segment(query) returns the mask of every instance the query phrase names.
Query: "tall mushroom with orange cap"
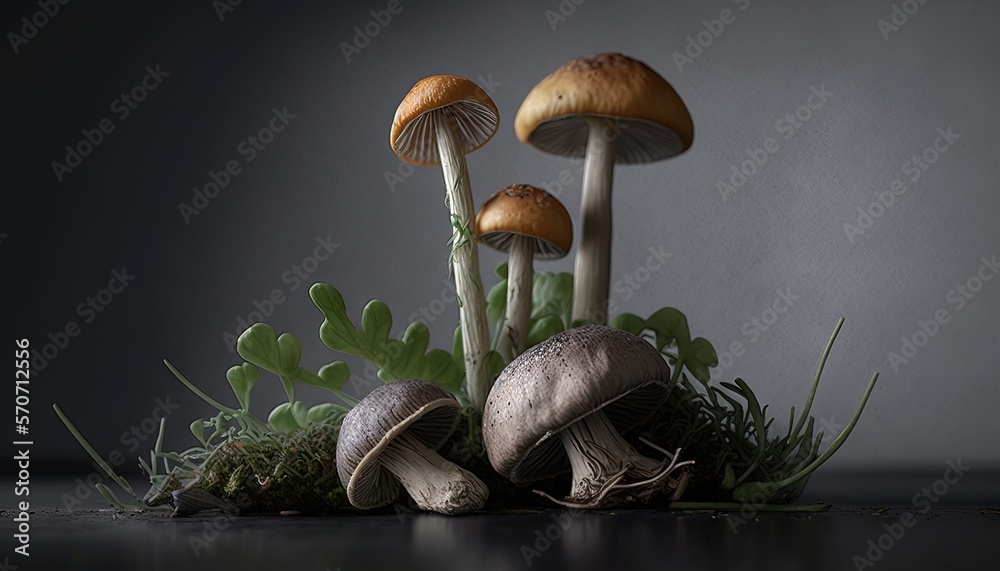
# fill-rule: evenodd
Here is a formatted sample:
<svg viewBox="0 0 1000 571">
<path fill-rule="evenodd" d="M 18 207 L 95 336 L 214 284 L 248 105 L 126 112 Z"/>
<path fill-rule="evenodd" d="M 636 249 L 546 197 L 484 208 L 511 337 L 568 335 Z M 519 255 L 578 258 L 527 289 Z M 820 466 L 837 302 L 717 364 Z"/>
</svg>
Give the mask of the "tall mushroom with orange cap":
<svg viewBox="0 0 1000 571">
<path fill-rule="evenodd" d="M 479 270 L 478 251 L 473 235 L 474 206 L 465 155 L 484 145 L 497 132 L 499 113 L 494 103 L 482 89 L 468 79 L 451 75 L 435 75 L 418 81 L 397 108 L 390 133 L 390 146 L 401 159 L 415 165 L 441 165 L 446 189 L 446 199 L 453 228 L 451 258 L 458 300 L 467 386 L 470 398 L 477 410 L 481 411 L 492 383 L 488 370 L 489 336 L 484 292 Z"/>
<path fill-rule="evenodd" d="M 611 193 L 614 164 L 646 163 L 669 158 L 684 152 L 693 142 L 693 124 L 686 106 L 672 87 L 657 73 L 642 62 L 620 54 L 609 53 L 582 57 L 568 62 L 537 84 L 525 98 L 515 118 L 515 132 L 520 140 L 546 152 L 573 158 L 585 157 L 581 207 L 581 232 L 575 264 L 572 318 L 601 324 L 606 323 L 610 270 L 612 212 Z"/>
<path fill-rule="evenodd" d="M 544 190 L 525 184 L 514 184 L 495 192 L 481 207 L 476 219 L 476 234 L 478 240 L 498 250 L 509 253 L 507 288 L 506 319 L 497 345 L 497 352 L 508 362 L 525 350 L 532 302 L 533 270 L 533 259 L 555 259 L 564 257 L 572 244 L 572 223 L 569 213 L 559 201 Z"/>
</svg>

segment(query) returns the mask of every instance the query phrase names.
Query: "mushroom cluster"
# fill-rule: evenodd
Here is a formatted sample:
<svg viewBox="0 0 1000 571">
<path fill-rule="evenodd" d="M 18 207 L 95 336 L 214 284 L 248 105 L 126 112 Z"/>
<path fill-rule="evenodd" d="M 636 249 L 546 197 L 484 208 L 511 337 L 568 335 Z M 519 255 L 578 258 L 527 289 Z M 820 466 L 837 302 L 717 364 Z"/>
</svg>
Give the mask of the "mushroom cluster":
<svg viewBox="0 0 1000 571">
<path fill-rule="evenodd" d="M 670 389 L 670 369 L 662 356 L 648 342 L 627 332 L 596 324 L 567 330 L 530 349 L 527 344 L 532 304 L 533 260 L 562 258 L 573 242 L 572 220 L 564 205 L 544 190 L 527 184 L 511 184 L 489 197 L 474 220 L 470 179 L 464 155 L 483 146 L 496 132 L 500 116 L 492 99 L 471 80 L 451 75 L 436 75 L 417 82 L 396 109 L 389 145 L 402 160 L 419 165 L 441 165 L 453 235 L 451 259 L 457 294 L 466 386 L 473 410 L 482 414 L 482 433 L 488 459 L 498 473 L 516 483 L 533 482 L 572 471 L 572 489 L 562 500 L 537 492 L 567 507 L 588 508 L 643 501 L 660 494 L 676 498 L 683 490 L 687 476 L 677 455 L 646 441 L 663 459 L 643 456 L 623 435 L 648 418 L 665 401 Z M 527 96 L 516 116 L 515 131 L 521 140 L 549 153 L 586 158 L 581 213 L 582 237 L 577 255 L 572 320 L 605 323 L 610 265 L 612 169 L 615 163 L 644 163 L 676 155 L 690 146 L 693 130 L 685 106 L 667 82 L 643 63 L 618 54 L 602 54 L 573 60 L 539 83 Z M 421 508 L 451 515 L 481 508 L 489 489 L 476 476 L 434 452 L 451 434 L 461 413 L 457 399 L 431 383 L 413 380 L 390 383 L 369 393 L 344 419 L 337 455 L 338 471 L 352 505 L 365 510 L 393 503 L 402 484 Z M 506 315 L 495 344 L 506 366 L 495 383 L 489 371 L 490 343 L 477 242 L 509 254 Z"/>
</svg>

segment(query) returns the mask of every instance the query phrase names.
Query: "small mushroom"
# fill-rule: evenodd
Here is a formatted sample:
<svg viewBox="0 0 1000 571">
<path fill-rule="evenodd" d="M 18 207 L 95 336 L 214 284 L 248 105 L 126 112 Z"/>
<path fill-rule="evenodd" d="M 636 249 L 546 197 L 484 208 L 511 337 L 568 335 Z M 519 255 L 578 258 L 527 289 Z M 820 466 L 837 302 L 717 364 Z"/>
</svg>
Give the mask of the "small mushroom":
<svg viewBox="0 0 1000 571">
<path fill-rule="evenodd" d="M 660 493 L 672 498 L 682 483 L 669 475 L 692 461 L 678 462 L 679 449 L 672 454 L 648 443 L 664 454 L 665 460 L 657 461 L 641 454 L 621 436 L 647 419 L 664 401 L 669 393 L 670 369 L 662 357 L 648 342 L 630 333 L 600 325 L 590 325 L 561 332 L 523 353 L 502 372 L 488 398 L 483 419 L 483 439 L 493 469 L 518 484 L 545 479 L 572 471 L 571 494 L 561 501 L 539 491 L 535 492 L 569 508 L 596 508 L 647 500 Z"/>
<path fill-rule="evenodd" d="M 569 213 L 557 199 L 541 189 L 525 184 L 514 184 L 494 193 L 481 207 L 476 219 L 476 231 L 478 240 L 498 250 L 509 253 L 506 318 L 497 346 L 498 351 L 507 363 L 526 349 L 527 332 L 531 311 L 533 276 L 533 259 L 556 259 L 564 257 L 572 244 L 572 223 Z"/>
<path fill-rule="evenodd" d="M 337 470 L 351 505 L 360 509 L 372 509 L 391 504 L 397 497 L 401 483 L 421 509 L 452 515 L 476 510 L 484 505 L 489 493 L 486 485 L 473 474 L 439 455 L 436 451 L 450 436 L 459 420 L 460 406 L 454 397 L 429 382 L 412 380 L 393 382 L 376 388 L 357 404 L 345 417 L 340 430 L 337 451 Z"/>
<path fill-rule="evenodd" d="M 492 382 L 488 369 L 489 335 L 484 292 L 480 274 L 473 224 L 474 206 L 465 155 L 484 145 L 496 132 L 499 121 L 499 111 L 484 90 L 468 79 L 451 75 L 437 75 L 425 78 L 414 86 L 397 108 L 390 133 L 390 143 L 393 150 L 403 161 L 418 165 L 441 165 L 446 189 L 446 203 L 449 208 L 452 228 L 452 262 L 458 300 L 467 386 L 472 403 L 481 411 Z"/>
<path fill-rule="evenodd" d="M 611 188 L 615 163 L 631 164 L 652 162 L 679 155 L 692 144 L 693 124 L 686 106 L 672 87 L 658 74 L 644 63 L 623 55 L 611 53 L 588 56 L 570 61 L 537 84 L 525 98 L 515 118 L 515 132 L 520 140 L 543 151 L 572 158 L 585 157 L 581 204 L 581 234 L 575 263 L 572 319 L 606 324 L 610 269 L 612 210 Z"/>
</svg>

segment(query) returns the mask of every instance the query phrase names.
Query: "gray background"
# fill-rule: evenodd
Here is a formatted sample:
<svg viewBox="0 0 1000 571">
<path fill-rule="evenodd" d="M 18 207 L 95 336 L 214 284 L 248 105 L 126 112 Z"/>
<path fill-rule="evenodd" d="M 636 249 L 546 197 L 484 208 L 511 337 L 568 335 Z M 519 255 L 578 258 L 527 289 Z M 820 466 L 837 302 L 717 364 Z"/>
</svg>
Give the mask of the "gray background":
<svg viewBox="0 0 1000 571">
<path fill-rule="evenodd" d="M 73 319 L 82 330 L 32 382 L 32 433 L 37 467 L 78 469 L 88 460 L 49 408 L 57 401 L 101 452 L 146 453 L 151 440 L 135 450 L 120 435 L 147 418 L 161 397 L 181 406 L 169 419 L 168 448 L 193 444 L 187 424 L 213 412 L 177 383 L 159 361 L 166 356 L 209 394 L 233 403 L 223 372 L 240 361 L 222 339 L 277 287 L 287 298 L 267 320 L 279 331 L 293 331 L 303 342 L 303 364 L 314 369 L 336 358 L 316 337 L 320 319 L 302 286 L 294 292 L 282 274 L 312 254 L 319 236 L 341 245 L 309 278 L 338 286 L 355 318 L 369 298 L 383 299 L 395 312 L 394 335 L 420 307 L 436 308 L 447 279 L 448 224 L 440 170 L 420 167 L 392 189 L 384 176 L 401 165 L 386 142 L 394 109 L 413 83 L 426 75 L 451 72 L 484 82 L 501 112 L 501 131 L 469 160 L 476 204 L 507 184 L 522 182 L 547 187 L 577 214 L 581 164 L 540 153 L 517 141 L 511 125 L 520 102 L 534 84 L 570 58 L 616 50 L 645 61 L 671 82 L 690 108 L 696 131 L 693 148 L 674 160 L 616 170 L 612 285 L 630 275 L 642 277 L 651 246 L 673 255 L 636 290 L 611 293 L 618 309 L 644 315 L 669 304 L 687 313 L 694 333 L 712 340 L 720 353 L 740 341 L 746 352 L 715 372 L 719 380 L 746 379 L 784 429 L 789 406 L 801 407 L 824 344 L 840 315 L 847 319 L 813 408 L 821 426 L 835 428 L 848 420 L 873 370 L 883 373 L 863 419 L 832 465 L 846 470 L 941 466 L 958 457 L 975 468 L 997 464 L 1000 280 L 991 280 L 959 311 L 946 297 L 976 273 L 983 258 L 998 254 L 996 179 L 997 6 L 988 2 L 930 0 L 885 40 L 876 22 L 892 15 L 892 2 L 611 2 L 587 0 L 553 28 L 544 12 L 559 10 L 559 1 L 484 3 L 410 2 L 348 63 L 340 49 L 386 2 L 242 3 L 220 20 L 208 0 L 179 6 L 70 2 L 16 54 L 4 47 L 5 84 L 13 94 L 6 154 L 16 183 L 6 188 L 0 251 L 9 284 L 7 338 L 30 337 L 36 349 Z M 50 166 L 110 112 L 111 103 L 156 64 L 170 74 L 61 184 Z M 843 229 L 901 174 L 903 165 L 949 127 L 961 137 L 852 244 Z M 187 225 L 177 208 L 232 159 L 244 170 Z M 123 266 L 137 278 L 90 323 L 84 324 L 75 307 L 107 284 L 111 271 Z M 771 136 L 780 148 L 725 202 L 715 186 Z M 283 106 L 297 116 L 251 164 L 236 148 Z M 941 308 L 950 318 L 914 357 L 894 371 L 887 356 Z M 736 16 L 698 57 L 679 70 L 673 58 L 726 8 Z M 833 93 L 789 139 L 782 139 L 775 123 L 805 103 L 813 86 Z M 768 329 L 755 336 L 745 324 L 771 306 L 781 288 L 799 297 Z M 449 348 L 458 308 L 451 304 L 429 323 L 437 347 Z M 260 415 L 285 397 L 270 376 L 254 392 Z M 4 7 L 8 32 L 39 8 L 30 1 Z M 374 387 L 358 360 L 347 358 L 358 378 L 347 390 L 360 394 Z M 480 250 L 488 288 L 501 254 Z M 571 271 L 574 250 L 566 260 L 538 265 L 541 271 Z M 299 389 L 307 404 L 327 399 L 321 390 Z"/>
</svg>

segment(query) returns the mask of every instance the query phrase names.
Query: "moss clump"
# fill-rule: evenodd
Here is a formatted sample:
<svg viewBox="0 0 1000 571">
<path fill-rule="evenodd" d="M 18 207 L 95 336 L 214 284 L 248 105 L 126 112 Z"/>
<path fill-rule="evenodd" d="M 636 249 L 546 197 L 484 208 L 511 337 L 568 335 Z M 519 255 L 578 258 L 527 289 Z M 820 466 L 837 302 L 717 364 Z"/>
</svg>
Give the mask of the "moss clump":
<svg viewBox="0 0 1000 571">
<path fill-rule="evenodd" d="M 250 438 L 233 437 L 221 444 L 199 469 L 200 479 L 197 485 L 206 491 L 239 507 L 242 513 L 272 513 L 284 510 L 297 510 L 307 513 L 325 512 L 349 507 L 346 494 L 338 479 L 336 465 L 336 448 L 340 425 L 332 422 L 314 423 L 290 434 L 273 433 Z"/>
</svg>

